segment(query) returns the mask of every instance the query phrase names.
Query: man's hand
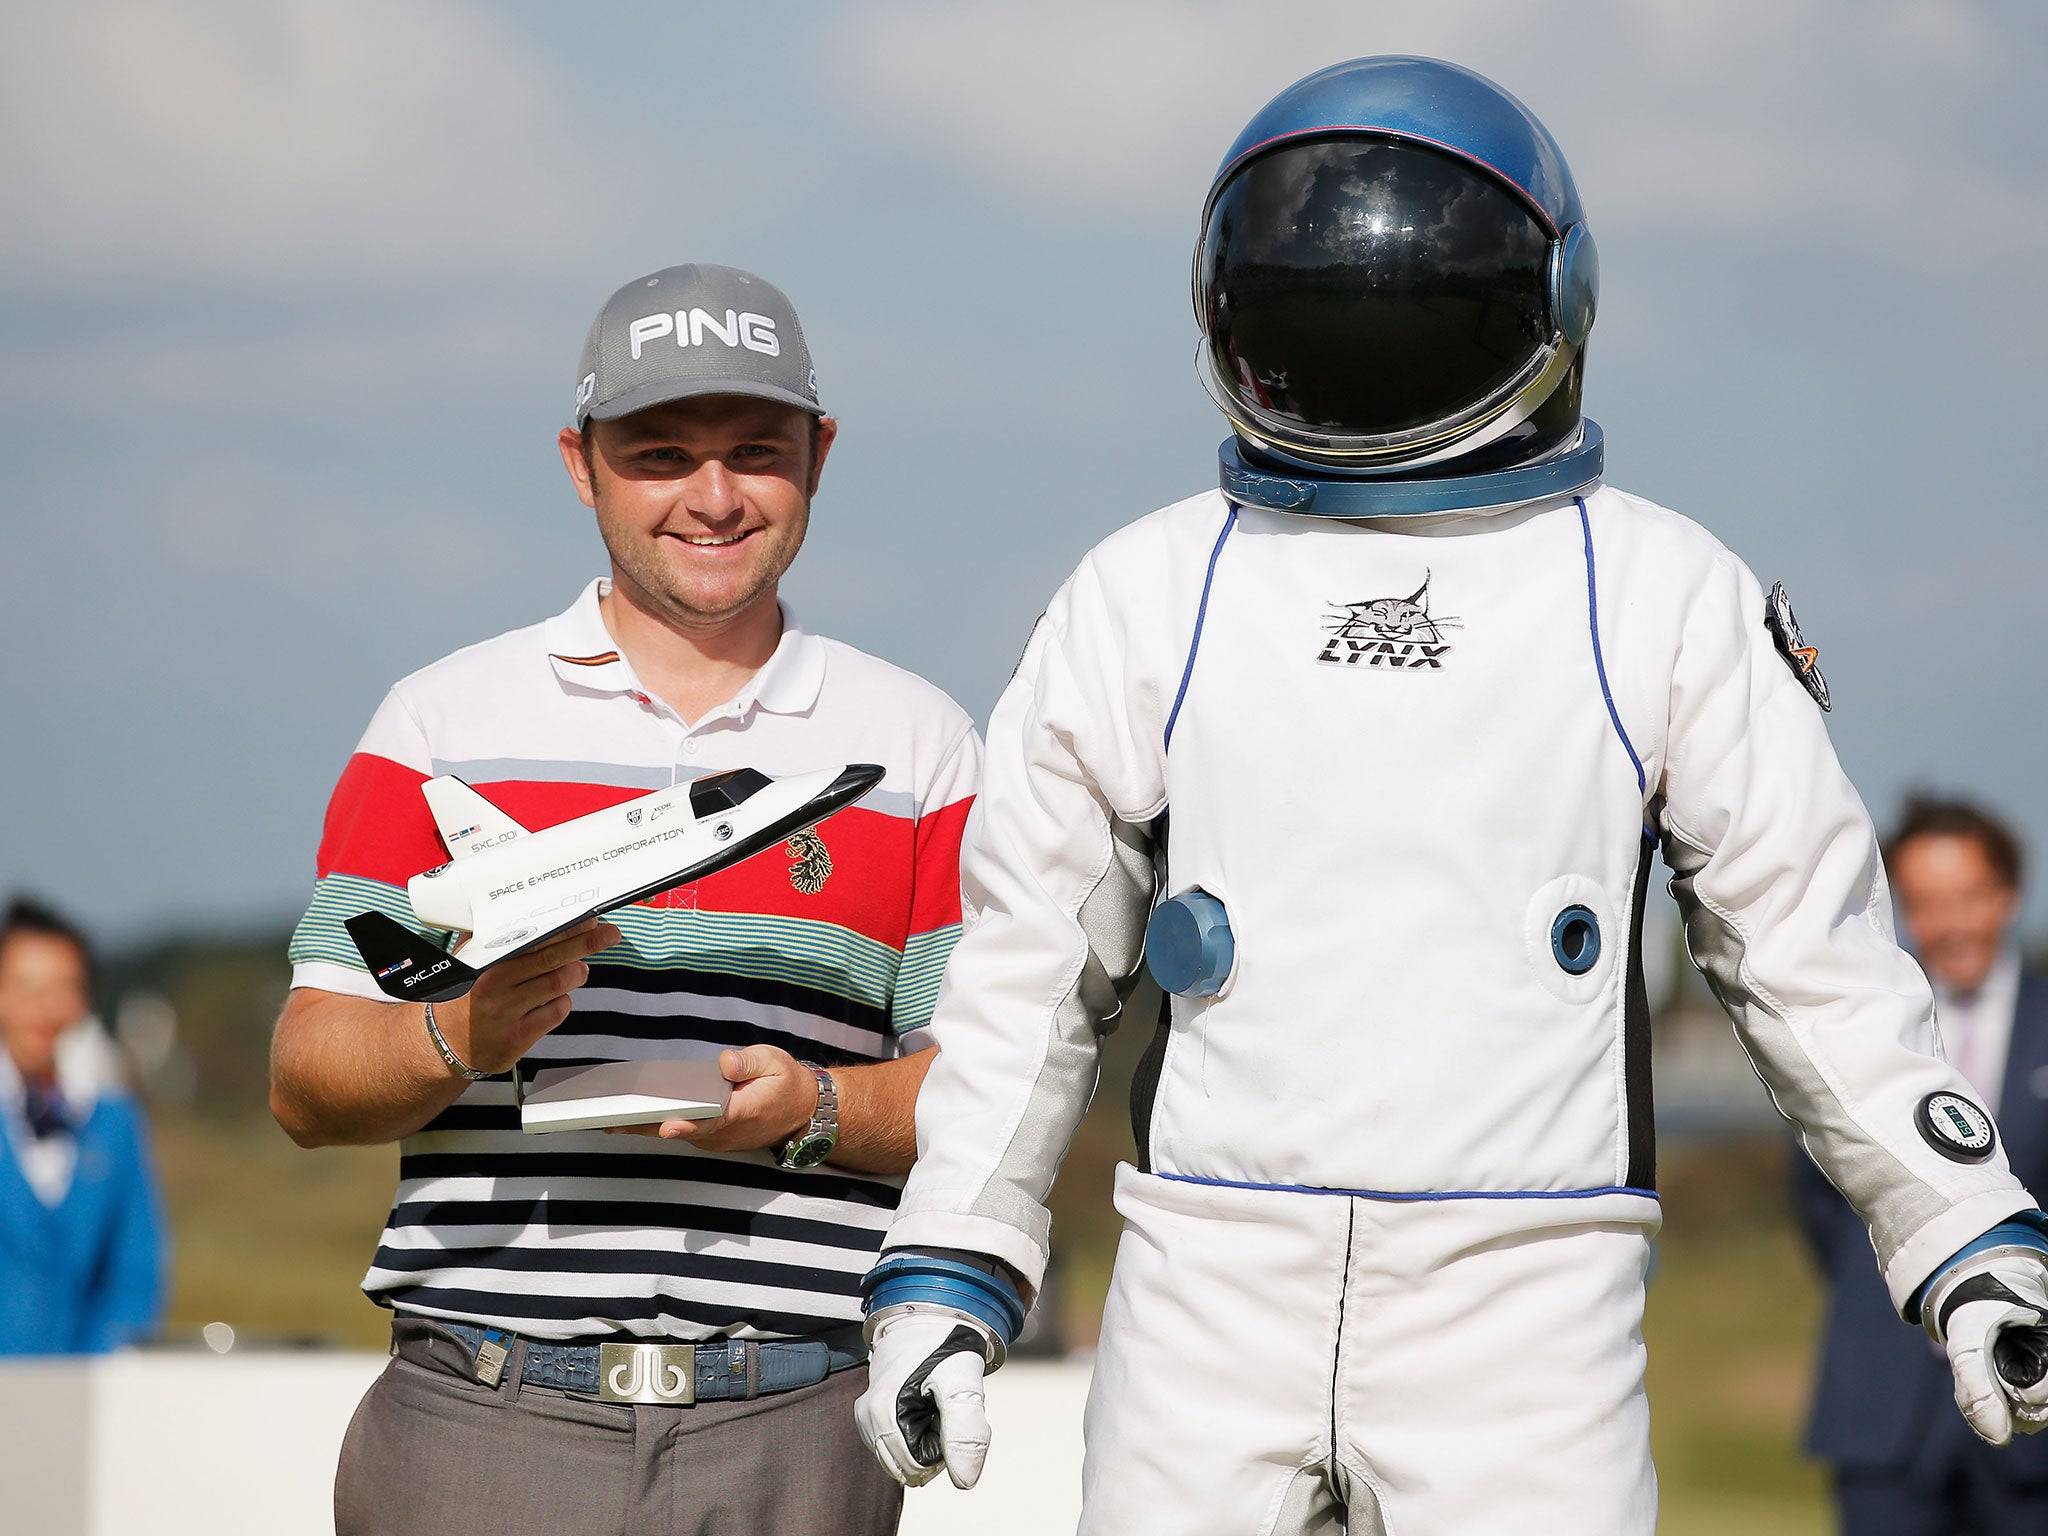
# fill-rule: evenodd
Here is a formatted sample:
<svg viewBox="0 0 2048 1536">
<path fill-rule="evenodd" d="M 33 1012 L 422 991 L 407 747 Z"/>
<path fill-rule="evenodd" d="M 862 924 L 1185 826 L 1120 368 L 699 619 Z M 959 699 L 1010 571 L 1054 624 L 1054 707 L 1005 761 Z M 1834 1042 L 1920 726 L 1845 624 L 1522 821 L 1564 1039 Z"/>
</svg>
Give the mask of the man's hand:
<svg viewBox="0 0 2048 1536">
<path fill-rule="evenodd" d="M 943 1465 L 956 1488 L 972 1488 L 981 1473 L 991 1438 L 984 1397 L 985 1338 L 965 1317 L 942 1308 L 921 1308 L 884 1319 L 875 1331 L 871 1348 L 869 1388 L 855 1403 L 857 1428 L 886 1471 L 909 1487 L 929 1482 Z"/>
<path fill-rule="evenodd" d="M 2039 1330 L 2048 1325 L 2048 1267 L 2036 1254 L 2005 1251 L 1965 1264 L 1954 1277 L 1945 1279 L 1929 1303 L 1936 1310 L 1932 1320 L 1951 1363 L 1957 1404 L 1977 1435 L 1994 1446 L 2004 1446 L 2015 1432 L 2032 1433 L 2048 1426 L 2048 1376 L 2018 1386 L 2010 1377 L 2031 1374 L 2022 1367 L 2029 1343 L 2039 1348 Z"/>
<path fill-rule="evenodd" d="M 727 1152 L 777 1147 L 808 1125 L 819 1101 L 816 1075 L 781 1048 L 757 1044 L 740 1050 L 725 1049 L 719 1057 L 722 1076 L 735 1085 L 725 1115 L 704 1119 L 670 1119 L 659 1124 L 616 1127 L 618 1131 L 686 1141 L 706 1151 Z"/>
<path fill-rule="evenodd" d="M 280 1125 L 302 1146 L 384 1143 L 412 1135 L 455 1101 L 471 1085 L 449 1067 L 428 1036 L 419 1006 L 297 988 L 290 993 L 272 1038 L 271 1108 Z M 435 1021 L 453 1054 L 477 1071 L 501 1072 L 568 1015 L 568 993 L 588 979 L 587 957 L 619 941 L 619 929 L 592 919 L 525 954 L 515 955 L 485 970 L 466 997 L 435 1005 Z"/>
<path fill-rule="evenodd" d="M 489 1073 L 505 1072 L 536 1042 L 565 1020 L 570 1010 L 568 994 L 589 979 L 588 958 L 618 943 L 623 934 L 614 925 L 592 918 L 536 949 L 514 956 L 483 971 L 472 990 L 462 998 L 435 1005 L 435 1020 L 453 1052 L 472 1068 Z"/>
</svg>

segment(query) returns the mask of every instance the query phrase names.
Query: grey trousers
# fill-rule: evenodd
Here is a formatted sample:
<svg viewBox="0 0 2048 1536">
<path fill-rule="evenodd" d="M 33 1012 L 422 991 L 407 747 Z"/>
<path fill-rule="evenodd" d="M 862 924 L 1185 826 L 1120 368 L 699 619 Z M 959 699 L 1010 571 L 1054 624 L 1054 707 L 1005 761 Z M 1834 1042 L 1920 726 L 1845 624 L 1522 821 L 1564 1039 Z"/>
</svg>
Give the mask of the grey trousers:
<svg viewBox="0 0 2048 1536">
<path fill-rule="evenodd" d="M 681 1406 L 605 1404 L 519 1383 L 513 1368 L 495 1390 L 473 1380 L 469 1350 L 455 1337 L 418 1320 L 400 1319 L 410 1355 L 428 1354 L 426 1363 L 395 1356 L 357 1409 L 342 1448 L 335 1489 L 336 1536 L 765 1536 L 894 1536 L 903 1494 L 858 1439 L 851 1405 L 866 1386 L 866 1366 L 840 1371 L 813 1386 L 755 1399 Z"/>
</svg>

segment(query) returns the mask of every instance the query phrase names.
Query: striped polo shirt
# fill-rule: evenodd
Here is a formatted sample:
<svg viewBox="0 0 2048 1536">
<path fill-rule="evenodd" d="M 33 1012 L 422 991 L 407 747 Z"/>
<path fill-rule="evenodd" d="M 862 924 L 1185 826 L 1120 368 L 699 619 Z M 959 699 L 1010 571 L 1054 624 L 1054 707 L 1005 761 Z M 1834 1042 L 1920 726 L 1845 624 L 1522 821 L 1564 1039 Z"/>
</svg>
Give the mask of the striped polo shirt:
<svg viewBox="0 0 2048 1536">
<path fill-rule="evenodd" d="M 967 715 L 935 686 L 848 646 L 803 632 L 788 614 L 775 654 L 732 701 L 689 724 L 641 687 L 599 617 L 600 580 L 559 617 L 464 649 L 395 685 L 342 773 L 327 811 L 312 905 L 292 937 L 293 985 L 382 1001 L 342 925 L 352 914 L 376 909 L 421 932 L 405 893 L 409 877 L 448 858 L 419 787 L 431 775 L 456 774 L 522 824 L 536 830 L 708 773 L 749 766 L 775 776 L 863 761 L 885 766 L 878 788 L 782 848 L 610 915 L 625 937 L 594 960 L 566 1021 L 533 1048 L 518 1071 L 641 1057 L 714 1057 L 720 1049 L 763 1041 L 825 1066 L 879 1062 L 920 1046 L 961 916 L 957 849 L 979 774 L 980 742 Z M 473 1083 L 453 1105 L 401 1144 L 400 1185 L 364 1290 L 381 1305 L 559 1340 L 615 1334 L 676 1339 L 807 1336 L 859 1319 L 857 1283 L 879 1250 L 902 1180 L 835 1170 L 782 1171 L 770 1151 L 710 1154 L 680 1143 L 594 1131 L 523 1135 L 509 1075 Z"/>
</svg>

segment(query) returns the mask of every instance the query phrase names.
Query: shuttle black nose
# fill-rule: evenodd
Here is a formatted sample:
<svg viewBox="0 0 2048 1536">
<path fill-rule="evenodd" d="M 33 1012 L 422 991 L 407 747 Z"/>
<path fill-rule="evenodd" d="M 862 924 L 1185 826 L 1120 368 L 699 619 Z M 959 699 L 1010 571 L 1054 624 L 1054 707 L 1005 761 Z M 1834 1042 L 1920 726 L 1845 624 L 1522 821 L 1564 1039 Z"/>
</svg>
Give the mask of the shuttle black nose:
<svg viewBox="0 0 2048 1536">
<path fill-rule="evenodd" d="M 855 763 L 847 766 L 835 779 L 820 798 L 830 800 L 842 805 L 852 803 L 881 781 L 885 773 L 884 766 L 870 763 Z"/>
</svg>

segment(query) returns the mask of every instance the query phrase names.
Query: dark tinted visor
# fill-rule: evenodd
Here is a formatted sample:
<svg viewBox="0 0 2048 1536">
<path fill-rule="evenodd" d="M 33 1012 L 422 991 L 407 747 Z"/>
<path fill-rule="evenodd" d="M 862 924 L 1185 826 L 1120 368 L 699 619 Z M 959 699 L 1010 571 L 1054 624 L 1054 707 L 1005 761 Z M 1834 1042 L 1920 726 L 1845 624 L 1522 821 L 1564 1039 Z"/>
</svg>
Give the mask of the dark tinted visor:
<svg viewBox="0 0 2048 1536">
<path fill-rule="evenodd" d="M 1547 299 L 1550 232 L 1515 192 L 1483 171 L 1436 149 L 1382 139 L 1341 138 L 1293 142 L 1259 155 L 1234 174 L 1210 209 L 1196 277 L 1216 377 L 1259 418 L 1321 434 L 1370 437 L 1414 431 L 1457 420 L 1514 381 L 1552 338 Z"/>
</svg>

